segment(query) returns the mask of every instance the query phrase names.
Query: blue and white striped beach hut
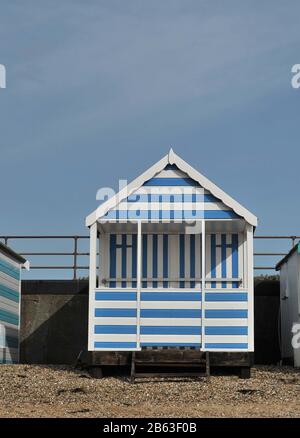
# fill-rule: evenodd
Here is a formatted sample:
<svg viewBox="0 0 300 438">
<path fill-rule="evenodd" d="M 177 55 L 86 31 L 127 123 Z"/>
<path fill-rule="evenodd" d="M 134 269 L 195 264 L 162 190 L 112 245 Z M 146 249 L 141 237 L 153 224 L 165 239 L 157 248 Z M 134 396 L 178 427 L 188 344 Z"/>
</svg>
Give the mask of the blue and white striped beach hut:
<svg viewBox="0 0 300 438">
<path fill-rule="evenodd" d="M 7 246 L 0 242 L 0 363 L 4 364 L 17 363 L 19 360 L 19 341 L 20 325 L 21 283 L 21 269 L 23 265 L 27 268 L 29 267 L 29 263 L 22 257 Z"/>
<path fill-rule="evenodd" d="M 89 333 L 88 350 L 93 351 L 112 351 L 123 350 L 138 351 L 144 348 L 169 347 L 190 347 L 206 351 L 252 352 L 254 348 L 253 305 L 253 233 L 257 223 L 257 218 L 223 191 L 170 150 L 168 154 L 132 182 L 104 202 L 86 218 L 86 224 L 90 229 L 89 323 Z"/>
</svg>

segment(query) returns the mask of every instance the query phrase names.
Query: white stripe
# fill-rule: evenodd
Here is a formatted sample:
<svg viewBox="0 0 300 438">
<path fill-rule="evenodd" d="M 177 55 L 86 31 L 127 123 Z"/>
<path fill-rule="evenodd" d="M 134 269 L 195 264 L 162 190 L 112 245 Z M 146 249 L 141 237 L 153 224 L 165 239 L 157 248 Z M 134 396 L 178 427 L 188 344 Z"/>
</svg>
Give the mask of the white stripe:
<svg viewBox="0 0 300 438">
<path fill-rule="evenodd" d="M 136 342 L 136 334 L 93 334 L 93 342 Z"/>
<path fill-rule="evenodd" d="M 179 170 L 174 169 L 176 170 L 168 169 L 170 170 L 164 170 L 155 175 L 154 179 L 157 178 L 188 178 L 188 175 L 178 169 Z"/>
<path fill-rule="evenodd" d="M 184 257 L 185 263 L 184 276 L 185 278 L 189 278 L 190 276 L 190 235 L 185 235 L 184 238 Z M 184 284 L 184 286 L 185 288 L 190 286 L 190 283 L 185 281 Z"/>
<path fill-rule="evenodd" d="M 5 285 L 10 288 L 16 291 L 19 291 L 19 280 L 16 279 L 0 271 L 0 283 Z"/>
<path fill-rule="evenodd" d="M 206 278 L 210 278 L 211 276 L 211 235 L 206 235 L 205 244 L 206 253 L 205 262 L 206 267 L 205 268 L 205 276 Z M 206 287 L 212 286 L 211 285 L 211 283 L 207 282 L 206 283 Z"/>
<path fill-rule="evenodd" d="M 222 235 L 218 234 L 216 236 L 216 246 L 217 244 L 216 251 L 216 276 L 217 278 L 221 278 L 222 277 L 221 260 L 221 246 L 220 248 L 221 242 L 221 236 Z M 216 282 L 216 287 L 219 288 L 217 287 L 221 288 L 222 286 L 221 282 Z"/>
<path fill-rule="evenodd" d="M 0 296 L 0 309 L 6 310 L 14 313 L 17 314 L 19 310 L 19 303 L 16 302 Z"/>
<path fill-rule="evenodd" d="M 201 335 L 141 335 L 141 342 L 158 343 L 177 343 L 175 344 L 182 343 L 200 343 L 201 341 Z"/>
<path fill-rule="evenodd" d="M 170 278 L 178 278 L 179 276 L 179 271 L 178 254 L 179 249 L 178 246 L 178 242 L 179 236 L 177 235 L 170 235 L 169 238 L 169 274 Z M 169 285 L 170 288 L 176 288 L 179 284 L 175 282 L 170 282 Z"/>
<path fill-rule="evenodd" d="M 243 287 L 242 289 L 236 288 L 230 288 L 226 289 L 222 288 L 206 288 L 206 291 L 210 293 L 221 293 L 226 294 L 230 293 L 231 294 L 236 294 L 245 293 L 247 292 Z"/>
<path fill-rule="evenodd" d="M 248 303 L 246 302 L 240 302 L 236 301 L 232 302 L 219 302 L 221 301 L 216 302 L 212 302 L 206 301 L 206 309 L 216 309 L 220 310 L 227 309 L 233 310 L 238 309 L 245 309 L 245 311 L 248 307 Z"/>
<path fill-rule="evenodd" d="M 226 277 L 228 278 L 232 278 L 232 247 L 227 247 L 226 250 Z M 226 234 L 226 244 L 232 244 L 232 234 Z M 231 288 L 231 283 L 226 282 L 226 288 Z"/>
<path fill-rule="evenodd" d="M 141 301 L 141 308 L 144 309 L 201 309 L 201 302 L 199 301 Z"/>
<path fill-rule="evenodd" d="M 247 343 L 248 341 L 248 336 L 246 335 L 230 335 L 232 336 L 226 335 L 207 335 L 206 333 L 205 338 L 205 342 L 208 343 Z"/>
<path fill-rule="evenodd" d="M 158 278 L 162 278 L 163 276 L 163 235 L 158 235 L 158 274 Z M 158 282 L 158 288 L 162 288 L 163 287 L 163 283 L 162 282 Z"/>
<path fill-rule="evenodd" d="M 121 248 L 117 248 L 116 246 L 116 274 L 117 278 L 120 278 L 122 274 L 121 271 L 122 252 Z M 122 240 L 120 234 L 116 234 L 116 245 L 120 245 Z M 116 288 L 121 288 L 121 282 L 120 281 L 116 282 Z"/>
<path fill-rule="evenodd" d="M 112 211 L 120 210 L 121 211 L 135 211 L 139 210 L 154 211 L 169 211 L 175 210 L 179 211 L 184 210 L 191 211 L 189 210 L 204 211 L 204 202 L 199 202 L 195 203 L 189 202 L 134 202 L 121 202 L 116 208 L 111 210 Z M 211 210 L 219 209 L 223 211 L 223 208 L 211 208 Z"/>
<path fill-rule="evenodd" d="M 245 281 L 244 282 L 243 267 L 243 259 L 244 255 L 243 246 L 243 240 L 244 238 L 242 233 L 239 233 L 238 236 L 238 276 L 243 279 L 241 286 L 244 287 Z"/>
<path fill-rule="evenodd" d="M 124 301 L 114 300 L 108 301 L 110 300 L 104 301 L 106 300 L 101 300 L 99 301 L 94 301 L 93 305 L 95 309 L 96 308 L 136 308 L 136 301 Z"/>
<path fill-rule="evenodd" d="M 212 318 L 207 318 L 205 324 L 207 326 L 247 326 L 247 318 L 222 318 L 218 319 Z"/>
<path fill-rule="evenodd" d="M 124 201 L 119 204 L 114 208 L 109 211 L 132 211 L 134 212 L 138 210 L 155 211 L 170 211 L 174 210 L 178 211 L 184 210 L 188 211 L 192 210 L 199 211 L 206 211 L 215 210 L 222 211 L 224 210 L 229 212 L 230 208 L 221 203 L 215 203 L 193 202 L 132 202 L 128 202 Z"/>
<path fill-rule="evenodd" d="M 141 325 L 144 326 L 197 326 L 201 327 L 201 318 L 141 318 Z"/>
<path fill-rule="evenodd" d="M 148 235 L 147 238 L 147 277 L 152 277 L 152 262 L 153 248 L 152 250 L 153 244 L 153 237 L 152 235 Z M 147 287 L 150 286 L 152 286 L 152 280 L 151 282 L 147 282 Z"/>
<path fill-rule="evenodd" d="M 167 195 L 172 194 L 170 195 L 177 194 L 203 194 L 205 193 L 204 189 L 200 187 L 182 186 L 145 186 L 140 188 L 133 193 L 133 195 L 148 194 L 162 194 Z"/>
<path fill-rule="evenodd" d="M 93 321 L 93 325 L 136 325 L 137 321 L 137 317 L 130 318 L 132 317 L 95 317 L 91 320 Z"/>
<path fill-rule="evenodd" d="M 201 237 L 198 233 L 196 236 L 195 234 L 195 274 L 196 278 L 201 278 Z M 196 289 L 200 289 L 201 287 L 201 282 L 199 281 L 195 283 L 195 287 Z"/>
<path fill-rule="evenodd" d="M 126 276 L 128 278 L 132 278 L 132 247 L 128 247 L 126 253 Z M 132 235 L 127 235 L 126 237 L 127 241 L 127 245 L 132 245 Z M 131 287 L 132 284 L 131 281 L 127 281 L 126 286 L 129 287 L 127 286 Z"/>
</svg>

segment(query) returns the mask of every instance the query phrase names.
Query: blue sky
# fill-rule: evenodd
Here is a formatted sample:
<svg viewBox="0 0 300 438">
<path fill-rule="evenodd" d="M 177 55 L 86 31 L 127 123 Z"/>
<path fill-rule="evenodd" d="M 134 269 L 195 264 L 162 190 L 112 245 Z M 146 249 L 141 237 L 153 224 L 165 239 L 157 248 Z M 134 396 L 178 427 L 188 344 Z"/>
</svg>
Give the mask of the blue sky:
<svg viewBox="0 0 300 438">
<path fill-rule="evenodd" d="M 96 190 L 104 186 L 116 187 L 119 178 L 132 179 L 164 155 L 171 146 L 182 157 L 259 217 L 258 233 L 299 234 L 300 205 L 297 201 L 300 157 L 299 139 L 300 91 L 291 87 L 291 66 L 300 62 L 299 1 L 263 1 L 175 1 L 79 1 L 73 0 L 17 1 L 3 0 L 1 4 L 0 27 L 0 63 L 6 65 L 7 89 L 0 89 L 1 213 L 0 234 L 85 234 L 84 217 L 97 206 Z"/>
</svg>

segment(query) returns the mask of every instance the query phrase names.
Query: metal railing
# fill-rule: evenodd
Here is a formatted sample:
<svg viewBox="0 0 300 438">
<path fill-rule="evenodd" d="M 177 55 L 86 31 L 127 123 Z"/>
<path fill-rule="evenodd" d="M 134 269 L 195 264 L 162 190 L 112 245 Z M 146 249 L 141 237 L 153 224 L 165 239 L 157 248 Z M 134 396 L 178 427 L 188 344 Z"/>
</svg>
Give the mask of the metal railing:
<svg viewBox="0 0 300 438">
<path fill-rule="evenodd" d="M 73 243 L 73 251 L 65 252 L 37 252 L 33 251 L 27 252 L 22 252 L 19 254 L 25 257 L 32 256 L 41 256 L 39 257 L 49 256 L 53 257 L 68 256 L 72 257 L 73 263 L 70 265 L 64 265 L 60 264 L 54 265 L 39 265 L 31 264 L 30 269 L 37 270 L 69 270 L 73 272 L 73 279 L 77 279 L 79 270 L 89 270 L 89 265 L 78 265 L 78 257 L 83 256 L 89 257 L 89 252 L 82 252 L 78 250 L 78 245 L 79 241 L 89 239 L 89 235 L 12 235 L 2 235 L 0 238 L 5 244 L 9 245 L 11 241 L 20 240 L 44 240 L 51 239 L 68 240 Z M 286 241 L 290 241 L 292 249 L 297 241 L 295 240 L 300 240 L 300 236 L 294 235 L 259 235 L 254 237 L 255 240 L 261 239 L 264 240 L 274 240 L 281 239 Z M 254 252 L 255 257 L 263 256 L 266 257 L 283 257 L 288 253 L 284 252 Z M 258 266 L 254 265 L 254 270 L 274 270 L 276 266 Z"/>
</svg>

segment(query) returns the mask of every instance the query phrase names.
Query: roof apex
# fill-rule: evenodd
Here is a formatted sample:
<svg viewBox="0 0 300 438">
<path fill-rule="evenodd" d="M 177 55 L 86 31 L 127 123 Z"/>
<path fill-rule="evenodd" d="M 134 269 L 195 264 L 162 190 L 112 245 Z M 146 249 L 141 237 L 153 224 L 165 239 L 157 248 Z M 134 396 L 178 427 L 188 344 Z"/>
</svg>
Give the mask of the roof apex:
<svg viewBox="0 0 300 438">
<path fill-rule="evenodd" d="M 113 208 L 124 199 L 129 196 L 139 188 L 147 181 L 153 177 L 157 173 L 161 171 L 169 164 L 175 164 L 181 171 L 186 173 L 190 178 L 196 181 L 204 188 L 210 192 L 233 210 L 240 216 L 244 218 L 248 223 L 254 227 L 257 227 L 257 217 L 227 194 L 221 189 L 177 155 L 172 148 L 167 152 L 169 153 L 156 163 L 112 197 L 99 206 L 96 210 L 86 217 L 86 226 L 90 226 L 106 214 L 106 212 Z"/>
</svg>

